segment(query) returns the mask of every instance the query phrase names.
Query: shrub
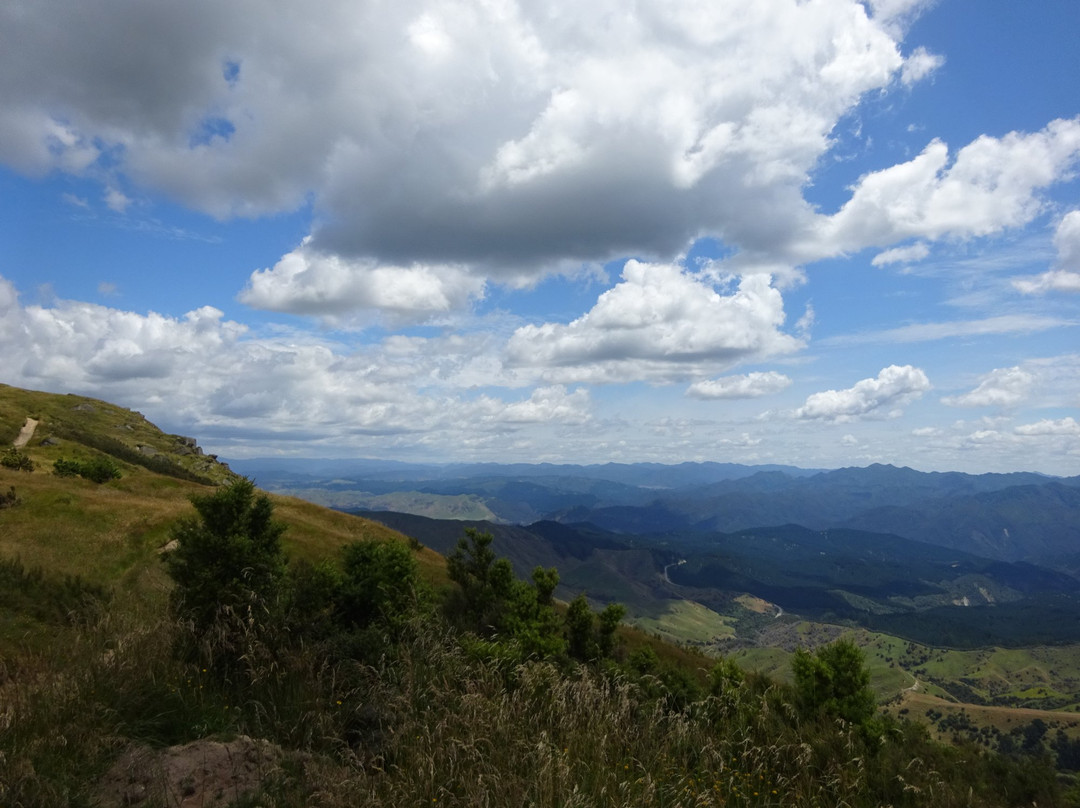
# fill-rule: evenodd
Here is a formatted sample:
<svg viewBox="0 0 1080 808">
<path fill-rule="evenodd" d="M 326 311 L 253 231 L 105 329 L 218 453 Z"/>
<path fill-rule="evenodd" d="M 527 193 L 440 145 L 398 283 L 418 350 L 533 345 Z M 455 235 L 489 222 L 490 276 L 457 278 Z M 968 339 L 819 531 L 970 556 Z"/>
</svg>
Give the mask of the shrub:
<svg viewBox="0 0 1080 808">
<path fill-rule="evenodd" d="M 14 470 L 32 472 L 35 467 L 35 463 L 26 455 L 13 447 L 10 448 L 0 456 L 0 466 Z"/>
<path fill-rule="evenodd" d="M 54 468 L 53 473 L 58 476 L 65 477 L 80 476 L 96 483 L 101 484 L 121 477 L 120 469 L 112 458 L 99 456 L 85 462 L 71 461 L 61 458 L 54 462 Z"/>
<path fill-rule="evenodd" d="M 98 456 L 82 464 L 80 475 L 96 483 L 101 484 L 122 477 L 119 468 L 111 458 L 103 456 Z"/>
<path fill-rule="evenodd" d="M 589 607 L 584 594 L 580 594 L 570 602 L 565 616 L 565 620 L 568 651 L 573 658 L 583 661 L 589 661 L 599 657 L 599 649 L 594 636 L 594 615 Z"/>
<path fill-rule="evenodd" d="M 876 708 L 875 696 L 869 686 L 870 676 L 860 649 L 850 640 L 840 640 L 820 648 L 813 654 L 802 648 L 798 648 L 792 660 L 792 669 L 801 707 L 806 715 L 822 714 L 831 718 L 839 718 L 854 724 L 863 724 L 873 716 Z"/>
<path fill-rule="evenodd" d="M 570 656 L 581 661 L 592 661 L 612 656 L 615 646 L 615 631 L 626 613 L 625 607 L 618 603 L 610 603 L 598 614 L 592 612 L 584 594 L 579 594 L 569 605 L 564 619 L 568 652 Z"/>
<path fill-rule="evenodd" d="M 562 633 L 562 623 L 554 607 L 553 593 L 559 582 L 557 569 L 537 566 L 533 570 L 531 583 L 520 580 L 515 581 L 505 621 L 505 632 L 515 640 L 524 656 L 532 658 L 549 658 L 562 657 L 567 649 Z"/>
<path fill-rule="evenodd" d="M 455 549 L 447 558 L 448 577 L 460 586 L 461 603 L 453 605 L 451 611 L 457 613 L 467 627 L 482 635 L 497 632 L 502 626 L 509 600 L 513 592 L 515 579 L 511 563 L 506 559 L 497 557 L 491 546 L 493 535 L 470 528 L 466 528 L 464 537 L 460 539 Z"/>
<path fill-rule="evenodd" d="M 82 467 L 77 461 L 71 461 L 61 458 L 54 462 L 54 468 L 53 473 L 58 476 L 63 477 L 69 477 L 80 476 Z"/>
<path fill-rule="evenodd" d="M 0 493 L 0 509 L 17 506 L 22 503 L 17 495 L 14 486 L 10 486 L 8 493 Z"/>
<path fill-rule="evenodd" d="M 352 542 L 343 549 L 343 572 L 341 590 L 337 601 L 338 617 L 346 627 L 363 628 L 377 622 L 394 631 L 398 630 L 412 612 L 418 584 L 418 565 L 405 543 L 393 541 L 380 542 Z"/>
<path fill-rule="evenodd" d="M 197 495 L 190 497 L 199 517 L 182 519 L 172 528 L 171 537 L 178 542 L 176 549 L 163 556 L 168 572 L 176 584 L 173 599 L 174 608 L 180 618 L 192 621 L 196 634 L 205 634 L 224 610 L 254 606 L 264 613 L 272 608 L 284 573 L 284 558 L 280 542 L 285 526 L 272 519 L 273 506 L 266 494 L 256 496 L 253 483 L 244 477 L 210 495 Z"/>
<path fill-rule="evenodd" d="M 0 559 L 0 607 L 42 621 L 61 624 L 73 622 L 93 614 L 110 599 L 110 594 L 101 586 L 87 581 L 77 576 L 55 576 L 39 568 L 26 568 L 19 559 Z"/>
</svg>

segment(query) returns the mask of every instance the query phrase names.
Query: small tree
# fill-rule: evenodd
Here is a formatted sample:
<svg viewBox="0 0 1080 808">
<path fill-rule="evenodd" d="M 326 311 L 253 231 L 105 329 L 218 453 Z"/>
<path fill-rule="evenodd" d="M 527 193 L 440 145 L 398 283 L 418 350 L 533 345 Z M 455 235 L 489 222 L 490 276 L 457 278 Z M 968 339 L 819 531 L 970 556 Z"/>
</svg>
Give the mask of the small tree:
<svg viewBox="0 0 1080 808">
<path fill-rule="evenodd" d="M 505 622 L 507 633 L 519 642 L 525 655 L 544 658 L 561 657 L 565 652 L 565 642 L 562 636 L 560 619 L 555 611 L 553 593 L 559 582 L 557 569 L 536 566 L 532 574 L 532 582 L 516 581 Z"/>
<path fill-rule="evenodd" d="M 872 717 L 876 709 L 876 700 L 869 686 L 870 676 L 861 651 L 852 641 L 843 639 L 819 648 L 813 655 L 804 648 L 797 649 L 792 661 L 796 689 L 801 707 L 805 715 L 823 715 L 844 720 L 854 724 L 862 724 Z"/>
<path fill-rule="evenodd" d="M 513 593 L 516 580 L 510 562 L 504 558 L 498 558 L 491 548 L 493 537 L 491 533 L 483 533 L 473 528 L 467 528 L 454 551 L 446 558 L 449 577 L 460 586 L 462 601 L 458 609 L 469 627 L 482 634 L 499 630 L 502 626 L 509 600 Z"/>
<path fill-rule="evenodd" d="M 76 461 L 68 460 L 64 458 L 59 458 L 54 463 L 54 469 L 53 473 L 57 476 L 64 477 L 72 477 L 79 476 L 82 469 L 82 465 Z"/>
<path fill-rule="evenodd" d="M 714 665 L 709 674 L 709 690 L 712 695 L 717 696 L 728 693 L 741 687 L 745 679 L 745 672 L 730 658 L 723 657 Z"/>
<path fill-rule="evenodd" d="M 343 549 L 342 580 L 337 602 L 337 617 L 346 627 L 363 629 L 374 623 L 378 623 L 395 633 L 401 628 L 415 605 L 418 582 L 418 565 L 410 550 L 404 543 L 393 541 L 384 542 L 367 541 L 350 543 Z"/>
<path fill-rule="evenodd" d="M 173 596 L 173 604 L 179 616 L 192 621 L 198 634 L 203 634 L 213 625 L 223 609 L 253 606 L 264 612 L 273 606 L 284 571 L 284 559 L 280 542 L 285 526 L 272 519 L 273 506 L 266 495 L 256 495 L 253 483 L 243 478 L 212 494 L 191 496 L 191 500 L 199 517 L 182 519 L 172 529 L 171 536 L 177 543 L 176 548 L 164 556 L 166 567 L 176 586 Z"/>
<path fill-rule="evenodd" d="M 597 636 L 598 649 L 601 656 L 610 657 L 615 649 L 615 633 L 618 626 L 626 614 L 626 608 L 622 604 L 613 602 L 606 605 L 598 616 L 599 626 Z"/>
<path fill-rule="evenodd" d="M 595 616 L 589 606 L 585 594 L 580 594 L 569 604 L 565 618 L 567 644 L 568 652 L 573 658 L 583 661 L 590 661 L 596 659 L 599 655 L 599 648 L 594 633 L 594 626 Z"/>
<path fill-rule="evenodd" d="M 17 506 L 22 503 L 21 502 L 17 495 L 14 486 L 10 486 L 7 493 L 0 492 L 0 509 Z"/>
</svg>

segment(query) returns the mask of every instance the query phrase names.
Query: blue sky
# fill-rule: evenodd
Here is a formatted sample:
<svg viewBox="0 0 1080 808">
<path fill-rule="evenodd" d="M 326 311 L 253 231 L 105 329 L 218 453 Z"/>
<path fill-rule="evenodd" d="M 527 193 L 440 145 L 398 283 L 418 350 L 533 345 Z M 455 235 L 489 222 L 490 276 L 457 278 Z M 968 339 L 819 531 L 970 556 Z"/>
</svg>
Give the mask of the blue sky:
<svg viewBox="0 0 1080 808">
<path fill-rule="evenodd" d="M 674 462 L 704 460 L 828 467 L 887 462 L 928 470 L 1078 472 L 1080 463 L 1080 64 L 1080 5 L 1069 0 L 1022 4 L 993 0 L 640 1 L 406 0 L 395 5 L 329 0 L 313 8 L 256 1 L 64 0 L 47 4 L 15 0 L 0 10 L 0 382 L 100 397 L 134 408 L 224 456 L 356 456 L 435 461 Z"/>
</svg>

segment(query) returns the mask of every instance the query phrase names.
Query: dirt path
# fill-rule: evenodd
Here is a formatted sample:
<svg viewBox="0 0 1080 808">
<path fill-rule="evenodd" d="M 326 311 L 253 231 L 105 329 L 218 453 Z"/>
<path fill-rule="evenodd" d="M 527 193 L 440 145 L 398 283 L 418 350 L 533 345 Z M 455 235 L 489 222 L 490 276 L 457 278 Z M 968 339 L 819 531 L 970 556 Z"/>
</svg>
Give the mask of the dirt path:
<svg viewBox="0 0 1080 808">
<path fill-rule="evenodd" d="M 666 583 L 673 586 L 677 586 L 671 580 L 669 576 L 668 571 L 671 567 L 686 564 L 686 559 L 669 564 L 664 567 L 662 575 Z"/>
<path fill-rule="evenodd" d="M 14 448 L 19 449 L 23 448 L 29 441 L 32 437 L 39 422 L 38 421 L 28 417 L 18 436 L 13 443 Z"/>
</svg>

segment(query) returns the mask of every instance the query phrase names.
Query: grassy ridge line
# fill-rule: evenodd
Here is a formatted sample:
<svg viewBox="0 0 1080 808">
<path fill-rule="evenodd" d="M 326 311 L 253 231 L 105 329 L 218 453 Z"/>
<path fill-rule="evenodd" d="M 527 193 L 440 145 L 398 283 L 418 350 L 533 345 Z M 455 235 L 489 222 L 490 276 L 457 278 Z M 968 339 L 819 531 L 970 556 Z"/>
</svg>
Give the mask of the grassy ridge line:
<svg viewBox="0 0 1080 808">
<path fill-rule="evenodd" d="M 159 475 L 140 468 L 125 468 L 123 478 L 100 486 L 80 478 L 59 478 L 41 469 L 30 474 L 0 468 L 0 487 L 14 486 L 22 504 L 5 510 L 0 535 L 0 557 L 19 557 L 27 567 L 38 567 L 57 575 L 79 575 L 104 585 L 134 586 L 149 593 L 165 587 L 165 578 L 157 561 L 158 551 L 166 544 L 171 524 L 193 513 L 188 497 L 207 490 L 205 486 Z M 340 546 L 352 541 L 371 539 L 406 541 L 404 536 L 379 524 L 317 506 L 298 499 L 273 495 L 277 517 L 289 527 L 285 535 L 285 547 L 292 556 L 315 561 L 335 554 Z M 418 557 L 429 579 L 445 579 L 445 562 L 434 551 L 423 549 Z"/>
<path fill-rule="evenodd" d="M 49 466 L 60 457 L 83 459 L 102 452 L 130 465 L 136 465 L 193 482 L 220 484 L 234 479 L 236 475 L 212 456 L 202 454 L 190 439 L 164 433 L 140 413 L 99 400 L 80 396 L 45 393 L 0 385 L 0 446 L 10 446 L 29 417 L 39 422 L 32 439 L 24 451 L 35 450 L 41 454 L 39 461 Z"/>
<path fill-rule="evenodd" d="M 149 595 L 167 586 L 157 556 L 175 520 L 193 513 L 188 497 L 207 491 L 204 482 L 224 482 L 234 475 L 207 455 L 176 454 L 180 438 L 163 432 L 138 413 L 103 401 L 79 396 L 41 393 L 0 384 L 0 442 L 10 445 L 29 416 L 40 422 L 34 436 L 23 451 L 37 464 L 36 472 L 26 473 L 0 468 L 0 491 L 13 485 L 22 504 L 4 511 L 0 543 L 0 557 L 20 559 L 26 566 L 57 575 L 79 575 L 102 585 L 136 588 Z M 289 526 L 284 544 L 292 555 L 315 560 L 334 554 L 343 543 L 367 538 L 406 540 L 403 536 L 379 524 L 315 506 L 293 498 L 273 496 L 279 517 Z M 101 486 L 79 478 L 58 478 L 49 472 L 59 457 L 90 457 L 119 443 L 133 453 L 145 445 L 160 453 L 146 459 L 163 458 L 190 471 L 192 464 L 208 468 L 210 474 L 188 474 L 186 479 L 163 475 L 149 463 L 129 463 L 130 454 L 121 452 L 122 478 Z M 420 553 L 421 564 L 434 580 L 445 578 L 444 563 L 437 554 L 427 551 Z M 49 438 L 59 439 L 59 445 L 41 445 Z"/>
</svg>

